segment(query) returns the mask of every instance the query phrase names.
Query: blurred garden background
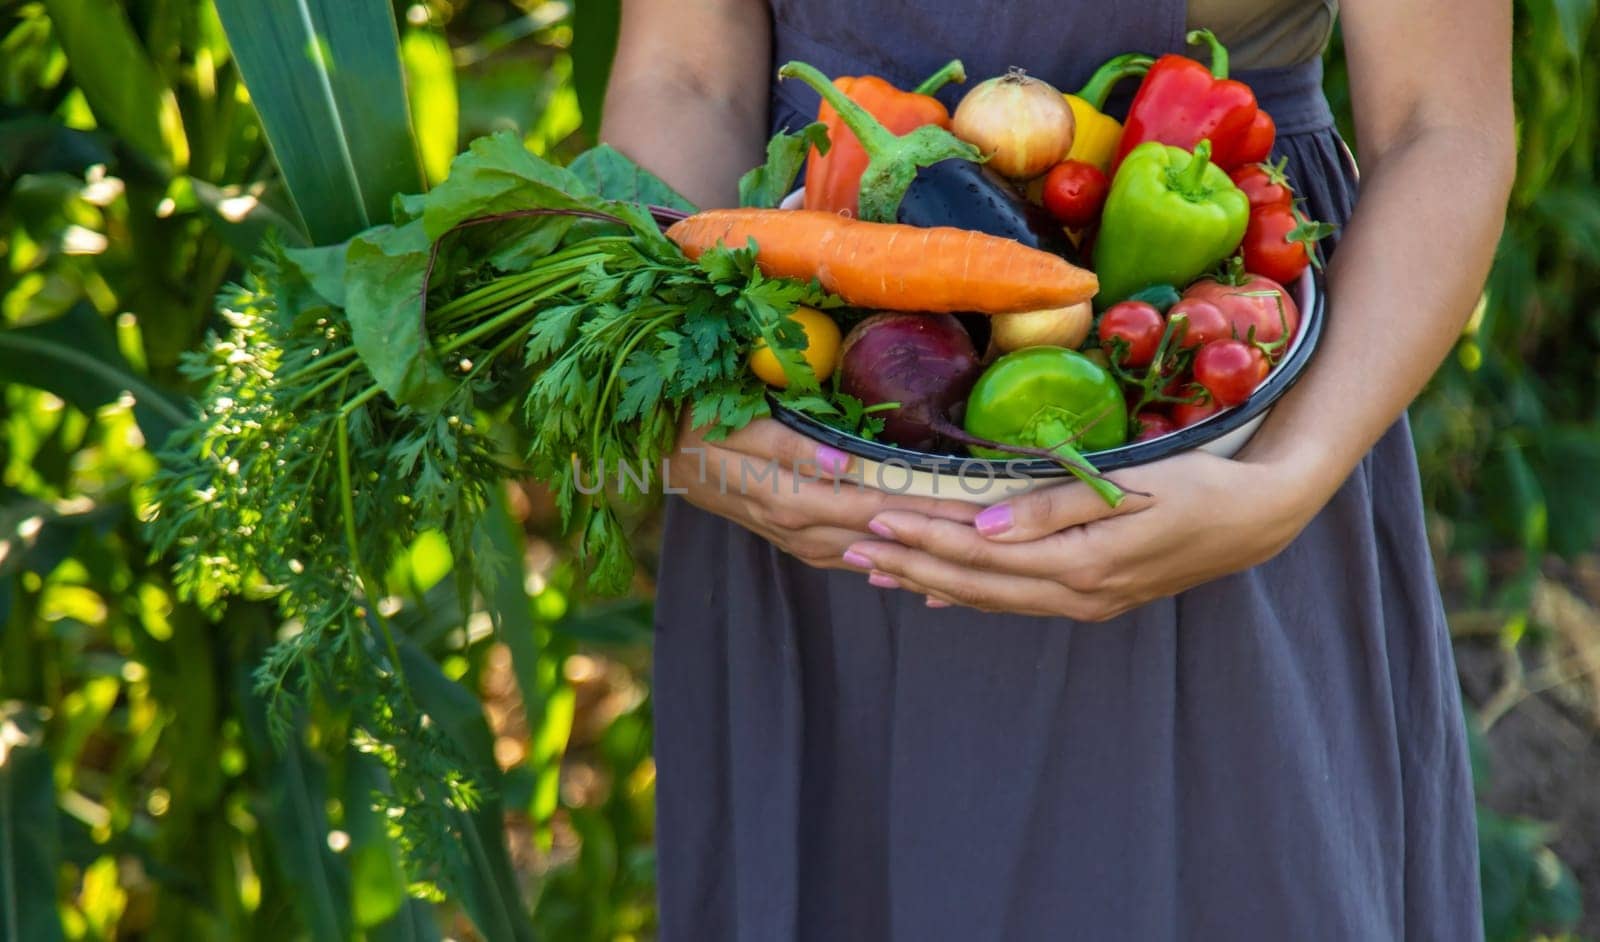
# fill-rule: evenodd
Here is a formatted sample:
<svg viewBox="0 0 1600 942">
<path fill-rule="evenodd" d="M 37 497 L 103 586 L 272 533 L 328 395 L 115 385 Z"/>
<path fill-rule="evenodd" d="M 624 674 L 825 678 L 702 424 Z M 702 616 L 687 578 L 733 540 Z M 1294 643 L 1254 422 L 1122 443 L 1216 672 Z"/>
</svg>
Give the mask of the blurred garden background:
<svg viewBox="0 0 1600 942">
<path fill-rule="evenodd" d="M 442 178 L 455 152 L 474 136 L 511 128 L 537 153 L 569 158 L 594 141 L 617 21 L 617 0 L 434 0 L 414 4 L 341 0 L 0 0 L 0 940 L 651 939 L 654 931 L 648 581 L 626 602 L 591 603 L 572 590 L 569 554 L 545 494 L 527 487 L 496 501 L 485 536 L 498 551 L 522 560 L 524 575 L 484 597 L 457 583 L 444 541 L 421 537 L 389 577 L 406 590 L 395 614 L 437 717 L 472 757 L 486 797 L 457 823 L 471 854 L 466 875 L 442 882 L 407 860 L 367 797 L 384 782 L 336 704 L 312 700 L 287 743 L 270 737 L 249 675 L 264 647 L 283 631 L 266 602 L 235 602 L 216 620 L 176 600 L 166 560 L 151 557 L 137 520 L 156 445 L 186 415 L 188 388 L 177 363 L 214 326 L 213 298 L 273 230 L 287 242 L 338 229 L 332 201 L 298 216 L 284 179 L 335 147 L 374 154 L 389 146 L 382 107 L 364 109 L 347 128 L 324 125 L 293 93 L 312 78 L 354 101 L 404 82 L 418 160 L 402 161 L 390 193 Z M 1600 378 L 1600 185 L 1595 178 L 1600 59 L 1595 0 L 1516 0 L 1516 78 L 1521 166 L 1495 274 L 1467 333 L 1412 413 L 1435 549 L 1470 711 L 1479 790 L 1486 925 L 1491 939 L 1600 938 Z M 1349 111 L 1336 43 L 1327 84 L 1337 110 Z M 342 21 L 310 42 L 298 28 Z"/>
</svg>

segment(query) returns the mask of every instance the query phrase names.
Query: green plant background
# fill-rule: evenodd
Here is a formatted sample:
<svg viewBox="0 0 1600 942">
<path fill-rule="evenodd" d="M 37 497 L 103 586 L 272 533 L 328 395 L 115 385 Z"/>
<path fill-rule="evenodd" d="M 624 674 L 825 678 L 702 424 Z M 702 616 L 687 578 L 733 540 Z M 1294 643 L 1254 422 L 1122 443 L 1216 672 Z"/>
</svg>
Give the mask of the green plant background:
<svg viewBox="0 0 1600 942">
<path fill-rule="evenodd" d="M 216 293 L 269 229 L 335 240 L 385 210 L 388 194 L 440 178 L 458 147 L 472 136 L 510 127 L 538 152 L 568 158 L 593 140 L 616 28 L 616 0 L 435 0 L 419 5 L 314 0 L 270 5 L 237 0 L 0 0 L 0 939 L 646 939 L 654 934 L 647 583 L 632 600 L 598 605 L 579 598 L 544 494 L 516 488 L 493 509 L 489 538 L 525 570 L 461 622 L 448 550 L 422 537 L 389 579 L 408 588 L 395 618 L 407 641 L 407 675 L 430 689 L 431 710 L 470 751 L 493 792 L 467 826 L 481 848 L 466 879 L 450 891 L 409 882 L 388 828 L 363 798 L 383 783 L 369 756 L 348 744 L 348 718 L 313 701 L 286 747 L 270 738 L 248 675 L 263 647 L 285 630 L 262 601 L 235 602 L 217 622 L 176 601 L 163 559 L 151 559 L 137 528 L 143 486 L 155 469 L 150 447 L 186 415 L 178 354 L 202 342 Z M 1479 747 L 1486 927 L 1495 941 L 1600 928 L 1600 808 L 1529 800 L 1506 781 L 1557 795 L 1600 791 L 1600 780 L 1556 781 L 1573 768 L 1600 775 L 1600 568 L 1592 559 L 1600 532 L 1596 366 L 1600 366 L 1600 188 L 1594 177 L 1599 33 L 1593 0 L 1516 0 L 1516 73 L 1521 165 L 1505 236 L 1484 305 L 1412 415 L 1433 533 Z M 1546 733 L 1525 720 L 1537 706 L 1567 719 L 1556 751 L 1523 748 Z M 330 30 L 319 18 L 334 10 L 397 29 Z M 1329 96 L 1348 114 L 1338 47 L 1330 51 Z M 325 26 L 306 43 L 284 10 Z M 346 109 L 314 109 L 323 82 Z"/>
</svg>

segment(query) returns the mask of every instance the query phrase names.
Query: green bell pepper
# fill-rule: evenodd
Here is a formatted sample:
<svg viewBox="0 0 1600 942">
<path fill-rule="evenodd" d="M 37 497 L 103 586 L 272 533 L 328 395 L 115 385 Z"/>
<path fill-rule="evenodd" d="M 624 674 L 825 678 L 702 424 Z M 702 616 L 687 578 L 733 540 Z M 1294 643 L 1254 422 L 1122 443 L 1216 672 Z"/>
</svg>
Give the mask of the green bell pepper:
<svg viewBox="0 0 1600 942">
<path fill-rule="evenodd" d="M 1194 152 L 1150 141 L 1132 150 L 1119 169 L 1106 202 L 1094 249 L 1095 270 L 1101 282 L 1096 304 L 1103 309 L 1155 284 L 1186 286 L 1238 249 L 1246 230 L 1250 210 L 1249 199 L 1211 159 L 1211 142 L 1202 140 Z"/>
<path fill-rule="evenodd" d="M 1128 418 L 1124 396 L 1112 374 L 1080 353 L 1059 347 L 1039 346 L 1015 351 L 996 360 L 976 382 L 967 400 L 964 423 L 968 435 L 1001 444 L 1049 450 L 1114 507 L 1124 495 L 1113 483 L 1097 475 L 1078 449 L 1093 452 L 1117 447 L 1127 440 Z M 971 446 L 972 452 L 980 457 L 1002 460 L 1013 456 L 993 449 Z"/>
</svg>

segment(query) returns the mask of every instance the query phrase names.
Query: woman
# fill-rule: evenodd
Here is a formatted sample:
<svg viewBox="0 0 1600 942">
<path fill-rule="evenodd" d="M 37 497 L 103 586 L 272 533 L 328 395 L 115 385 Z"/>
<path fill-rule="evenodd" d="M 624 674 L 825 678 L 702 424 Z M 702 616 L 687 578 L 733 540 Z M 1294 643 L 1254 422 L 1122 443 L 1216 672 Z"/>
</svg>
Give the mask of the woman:
<svg viewBox="0 0 1600 942">
<path fill-rule="evenodd" d="M 963 504 L 912 500 L 806 481 L 813 467 L 840 472 L 846 459 L 769 421 L 675 459 L 666 558 L 660 578 L 656 680 L 661 917 L 665 940 L 1292 939 L 1473 939 L 1481 936 L 1471 788 L 1452 659 L 1424 535 L 1415 462 L 1403 411 L 1457 338 L 1491 260 L 1513 171 L 1509 5 L 1503 0 L 1345 0 L 1344 32 L 1364 175 L 1361 201 L 1321 93 L 1318 54 L 1332 29 L 1333 0 L 1065 0 L 994 3 L 924 0 L 629 0 L 607 104 L 604 136 L 705 206 L 732 205 L 738 174 L 759 162 L 768 133 L 809 122 L 817 100 L 792 83 L 772 87 L 775 64 L 797 57 L 835 75 L 877 73 L 906 88 L 956 55 L 980 78 L 1017 64 L 1063 88 L 1076 88 L 1097 63 L 1120 51 L 1182 52 L 1188 26 L 1212 26 L 1225 41 L 1280 128 L 1279 146 L 1312 216 L 1341 223 L 1341 247 L 1329 270 L 1329 327 L 1314 365 L 1235 460 L 1192 453 L 1114 475 L 1122 485 L 1152 494 L 1111 512 L 1079 484 L 1061 485 L 975 515 Z M 724 489 L 700 467 L 777 459 L 789 468 L 776 488 Z"/>
</svg>

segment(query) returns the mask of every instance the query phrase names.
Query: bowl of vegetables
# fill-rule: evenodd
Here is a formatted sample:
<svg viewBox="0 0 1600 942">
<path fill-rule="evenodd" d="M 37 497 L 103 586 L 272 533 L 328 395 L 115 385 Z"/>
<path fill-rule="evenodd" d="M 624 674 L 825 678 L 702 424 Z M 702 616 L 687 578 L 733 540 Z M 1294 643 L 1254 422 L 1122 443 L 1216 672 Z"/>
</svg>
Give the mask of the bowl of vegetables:
<svg viewBox="0 0 1600 942">
<path fill-rule="evenodd" d="M 866 94 L 878 115 L 804 65 L 779 74 L 811 84 L 825 100 L 818 119 L 840 151 L 811 150 L 804 186 L 784 199 L 780 208 L 818 211 L 915 227 L 903 238 L 928 244 L 921 255 L 879 254 L 883 306 L 852 302 L 832 315 L 845 336 L 823 392 L 837 408 L 808 408 L 817 399 L 773 393 L 773 413 L 784 425 L 859 458 L 859 483 L 889 491 L 990 503 L 1075 475 L 1114 504 L 1122 494 L 1104 473 L 1198 449 L 1222 456 L 1237 454 L 1311 361 L 1321 335 L 1326 308 L 1314 245 L 1329 229 L 1301 217 L 1282 166 L 1265 163 L 1275 132 L 1269 116 L 1192 58 L 1127 56 L 1109 61 L 1078 95 L 1066 95 L 1017 70 L 977 85 L 946 122 L 939 103 L 889 89 Z M 940 289 L 934 238 L 964 231 L 1002 239 L 1037 258 L 1055 257 L 1093 284 L 1086 292 L 1058 291 L 1054 308 L 1016 289 L 1030 281 L 1002 251 L 994 256 L 995 293 L 973 293 L 974 255 L 952 259 L 971 307 L 963 308 Z M 1127 130 L 1099 112 L 1111 83 L 1141 75 Z M 1231 115 L 1232 138 L 1194 118 L 1207 108 L 1248 108 Z M 1173 102 L 1174 88 L 1217 101 Z M 1209 34 L 1199 33 L 1225 65 L 1225 55 Z M 951 148 L 970 144 L 979 160 Z M 876 118 L 901 125 L 891 135 Z"/>
<path fill-rule="evenodd" d="M 774 401 L 773 417 L 786 426 L 860 459 L 851 477 L 866 486 L 892 492 L 992 504 L 1039 487 L 1068 480 L 1074 471 L 1057 459 L 962 448 L 957 441 L 932 434 L 935 444 L 912 449 L 884 439 L 881 430 L 871 437 L 842 429 L 825 419 Z M 1319 273 L 1308 270 L 1290 287 L 1299 316 L 1298 327 L 1266 377 L 1238 406 L 1212 409 L 1202 402 L 1183 408 L 1175 402 L 1124 424 L 1123 441 L 1105 448 L 1079 447 L 1082 458 L 1103 473 L 1160 460 L 1195 449 L 1228 458 L 1239 452 L 1265 420 L 1273 404 L 1295 384 L 1312 358 L 1324 327 L 1325 301 Z M 1005 358 L 1015 380 L 999 374 L 977 392 L 991 396 L 978 404 L 985 410 L 1024 418 L 1075 395 L 1090 403 L 1106 395 L 1102 381 L 1065 375 L 1054 387 L 1035 378 L 1053 367 L 1048 354 L 1031 364 L 1028 357 L 1061 348 L 1027 347 L 991 361 L 991 368 Z M 859 370 L 859 375 L 838 372 L 839 387 L 855 389 L 875 401 L 904 403 L 928 396 L 927 387 L 906 388 L 906 373 L 891 366 L 904 353 L 893 349 L 905 322 L 885 320 L 878 330 L 885 334 L 878 349 L 864 350 L 865 356 L 841 359 L 840 370 Z M 950 357 L 960 366 L 970 355 L 943 330 L 929 358 Z M 1240 295 L 1235 303 L 1259 303 L 1249 288 L 1211 282 L 1200 295 Z M 972 319 L 961 319 L 954 326 L 970 336 Z M 955 412 L 964 419 L 973 405 L 969 397 Z M 913 412 L 929 410 L 913 402 Z M 1172 307 L 1183 314 L 1182 299 Z M 1047 390 L 1042 396 L 1029 386 Z"/>
</svg>

